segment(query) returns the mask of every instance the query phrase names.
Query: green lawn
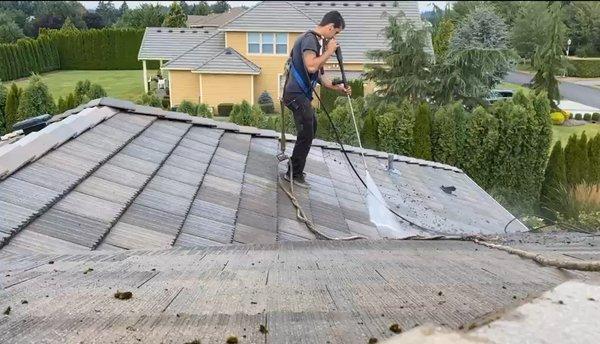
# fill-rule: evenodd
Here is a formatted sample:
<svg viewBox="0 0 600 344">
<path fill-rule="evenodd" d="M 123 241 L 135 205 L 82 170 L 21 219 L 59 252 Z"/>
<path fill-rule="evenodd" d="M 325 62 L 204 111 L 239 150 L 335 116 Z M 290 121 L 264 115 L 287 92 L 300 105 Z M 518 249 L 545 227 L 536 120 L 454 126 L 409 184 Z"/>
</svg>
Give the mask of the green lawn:
<svg viewBox="0 0 600 344">
<path fill-rule="evenodd" d="M 570 127 L 564 126 L 553 126 L 553 141 L 555 142 L 559 140 L 562 142 L 563 148 L 566 144 L 568 140 L 569 136 L 575 133 L 579 136 L 584 130 L 588 138 L 592 137 L 599 133 L 600 133 L 600 124 L 585 124 L 587 125 Z"/>
<path fill-rule="evenodd" d="M 61 95 L 64 99 L 69 93 L 73 91 L 77 81 L 87 79 L 94 83 L 100 84 L 106 91 L 108 96 L 116 98 L 134 101 L 144 93 L 142 70 L 78 70 L 76 71 L 58 71 L 46 73 L 41 75 L 43 80 L 48 86 L 51 93 L 56 101 Z M 19 79 L 16 82 L 19 87 L 25 87 L 27 84 L 27 79 Z M 157 71 L 148 71 L 148 75 L 155 75 Z"/>
</svg>

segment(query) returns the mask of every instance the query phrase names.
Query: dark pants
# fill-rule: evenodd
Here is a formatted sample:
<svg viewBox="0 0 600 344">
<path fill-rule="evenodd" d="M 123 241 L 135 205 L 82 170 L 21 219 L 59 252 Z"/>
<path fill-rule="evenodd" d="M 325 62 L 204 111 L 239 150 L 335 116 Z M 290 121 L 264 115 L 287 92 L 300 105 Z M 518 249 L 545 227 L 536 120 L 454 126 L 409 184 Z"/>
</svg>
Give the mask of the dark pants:
<svg viewBox="0 0 600 344">
<path fill-rule="evenodd" d="M 292 96 L 284 97 L 284 102 L 289 109 L 293 112 L 297 133 L 297 139 L 294 147 L 292 156 L 290 160 L 293 168 L 294 176 L 299 176 L 303 174 L 307 156 L 310 150 L 312 142 L 317 130 L 317 123 L 315 111 L 312 107 L 311 102 L 308 98 L 302 95 L 294 95 Z"/>
</svg>

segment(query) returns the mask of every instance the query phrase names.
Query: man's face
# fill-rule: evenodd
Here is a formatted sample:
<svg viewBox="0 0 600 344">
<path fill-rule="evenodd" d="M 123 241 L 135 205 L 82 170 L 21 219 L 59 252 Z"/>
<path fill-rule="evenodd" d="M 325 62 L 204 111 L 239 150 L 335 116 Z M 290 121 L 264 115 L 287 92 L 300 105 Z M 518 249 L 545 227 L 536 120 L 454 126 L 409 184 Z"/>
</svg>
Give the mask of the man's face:
<svg viewBox="0 0 600 344">
<path fill-rule="evenodd" d="M 327 29 L 325 33 L 325 37 L 323 38 L 330 39 L 337 36 L 343 30 L 340 28 L 335 28 L 333 23 L 327 25 Z"/>
</svg>

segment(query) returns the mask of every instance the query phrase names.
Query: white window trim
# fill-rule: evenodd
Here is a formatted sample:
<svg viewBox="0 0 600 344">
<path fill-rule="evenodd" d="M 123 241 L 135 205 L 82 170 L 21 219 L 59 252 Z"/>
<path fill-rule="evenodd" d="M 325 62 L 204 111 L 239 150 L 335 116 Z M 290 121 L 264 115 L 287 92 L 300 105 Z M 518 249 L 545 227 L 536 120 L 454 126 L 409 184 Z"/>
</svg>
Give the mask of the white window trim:
<svg viewBox="0 0 600 344">
<path fill-rule="evenodd" d="M 249 53 L 249 34 L 252 32 L 246 32 L 246 54 L 249 56 L 287 56 L 290 50 L 289 43 L 289 38 L 290 36 L 288 32 L 270 32 L 264 31 L 259 32 L 253 31 L 252 33 L 259 33 L 259 53 Z M 273 46 L 273 53 L 262 53 L 263 37 L 263 33 L 268 33 L 273 34 L 274 39 Z M 277 34 L 286 34 L 286 53 L 276 53 L 277 45 Z"/>
</svg>

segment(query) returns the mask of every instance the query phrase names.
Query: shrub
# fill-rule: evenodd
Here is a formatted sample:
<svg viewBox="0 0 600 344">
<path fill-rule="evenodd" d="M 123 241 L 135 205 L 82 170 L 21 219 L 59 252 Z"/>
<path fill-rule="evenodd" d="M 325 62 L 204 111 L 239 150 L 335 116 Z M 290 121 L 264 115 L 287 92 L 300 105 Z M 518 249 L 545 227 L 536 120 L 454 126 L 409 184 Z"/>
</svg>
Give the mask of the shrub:
<svg viewBox="0 0 600 344">
<path fill-rule="evenodd" d="M 30 78 L 28 84 L 19 100 L 18 114 L 20 119 L 24 119 L 45 114 L 56 114 L 56 106 L 46 84 L 44 84 L 39 76 L 34 74 Z"/>
<path fill-rule="evenodd" d="M 75 101 L 78 105 L 83 103 L 83 97 L 89 94 L 89 92 L 91 87 L 91 83 L 89 80 L 85 80 L 81 81 L 81 80 L 77 82 L 77 83 L 74 90 Z"/>
<path fill-rule="evenodd" d="M 106 97 L 107 95 L 106 91 L 104 90 L 102 86 L 96 83 L 93 83 L 89 88 L 87 94 L 88 98 L 92 99 L 103 98 L 101 97 Z"/>
<path fill-rule="evenodd" d="M 212 112 L 212 108 L 206 104 L 201 103 L 199 104 L 198 104 L 196 109 L 196 113 L 198 116 L 212 118 L 213 116 Z"/>
<path fill-rule="evenodd" d="M 185 100 L 183 100 L 179 105 L 177 108 L 178 113 L 179 112 L 186 113 L 190 115 L 196 115 L 197 105 L 189 101 Z"/>
<path fill-rule="evenodd" d="M 575 119 L 578 120 L 582 120 L 583 117 L 581 113 L 577 113 L 575 116 Z"/>
<path fill-rule="evenodd" d="M 161 99 L 162 108 L 164 109 L 168 109 L 170 106 L 170 98 L 168 97 L 163 97 L 162 101 Z"/>
<path fill-rule="evenodd" d="M 251 120 L 249 124 L 248 125 L 260 128 L 264 128 L 265 126 L 266 118 L 265 114 L 262 109 L 259 105 L 256 104 L 252 106 L 251 111 Z"/>
<path fill-rule="evenodd" d="M 379 149 L 378 122 L 374 110 L 368 111 L 368 112 L 365 118 L 363 126 L 360 134 L 362 143 L 364 147 L 377 150 Z"/>
<path fill-rule="evenodd" d="M 252 121 L 252 108 L 249 103 L 244 99 L 241 104 L 235 104 L 232 109 L 229 115 L 230 122 L 235 123 L 241 125 L 249 125 Z"/>
<path fill-rule="evenodd" d="M 589 167 L 588 182 L 594 184 L 600 185 L 600 133 L 593 138 L 588 141 L 588 149 Z"/>
<path fill-rule="evenodd" d="M 4 111 L 5 120 L 4 121 L 4 125 L 8 133 L 12 131 L 12 127 L 15 123 L 19 121 L 18 115 L 18 111 L 19 101 L 22 94 L 22 90 L 13 82 L 8 92 L 5 106 Z"/>
<path fill-rule="evenodd" d="M 258 99 L 258 103 L 260 107 L 264 113 L 271 114 L 275 112 L 274 107 L 274 103 L 272 98 L 270 94 L 265 90 L 261 94 Z"/>
<path fill-rule="evenodd" d="M 66 104 L 65 105 L 67 110 L 70 109 L 72 109 L 78 106 L 78 104 L 76 104 L 75 97 L 73 93 L 69 93 L 65 101 Z"/>
<path fill-rule="evenodd" d="M 455 166 L 459 165 L 461 153 L 461 144 L 464 137 L 461 133 L 464 133 L 464 122 L 465 114 L 461 102 L 455 103 L 438 109 L 434 116 L 433 135 L 433 154 L 435 161 Z"/>
<path fill-rule="evenodd" d="M 567 185 L 567 179 L 564 152 L 560 141 L 557 141 L 554 146 L 546 168 L 540 198 L 540 208 L 542 215 L 551 220 L 556 220 L 557 216 L 557 211 L 553 208 L 566 196 L 563 192 Z"/>
<path fill-rule="evenodd" d="M 217 105 L 217 112 L 219 116 L 229 116 L 233 109 L 234 104 L 230 103 L 222 103 Z"/>
<path fill-rule="evenodd" d="M 591 121 L 592 114 L 590 113 L 586 113 L 585 115 L 584 113 L 583 119 L 586 121 Z"/>
<path fill-rule="evenodd" d="M 565 119 L 564 115 L 560 112 L 554 112 L 550 115 L 552 123 L 552 124 L 557 125 L 561 125 L 564 123 Z"/>
<path fill-rule="evenodd" d="M 593 113 L 591 117 L 591 120 L 595 122 L 600 121 L 600 113 Z"/>
<path fill-rule="evenodd" d="M 562 201 L 557 205 L 557 209 L 560 213 L 559 220 L 559 224 L 564 225 L 565 229 L 581 228 L 579 229 L 599 231 L 600 227 L 600 185 L 595 185 L 584 183 L 565 190 L 566 197 L 563 197 Z"/>
<path fill-rule="evenodd" d="M 161 107 L 162 103 L 160 99 L 154 94 L 150 92 L 148 94 L 144 94 L 138 99 L 137 103 L 154 107 Z"/>
<path fill-rule="evenodd" d="M 416 111 L 415 122 L 413 131 L 414 139 L 413 156 L 417 158 L 428 160 L 432 160 L 431 133 L 431 116 L 430 109 L 427 103 L 423 102 L 418 107 Z"/>
<path fill-rule="evenodd" d="M 596 58 L 597 59 L 569 59 L 569 62 L 572 64 L 574 68 L 568 70 L 568 76 L 587 78 L 591 78 L 600 77 L 600 59 Z"/>
<path fill-rule="evenodd" d="M 60 97 L 59 98 L 57 104 L 58 109 L 58 113 L 63 113 L 70 108 L 67 108 L 67 104 L 65 100 L 62 96 Z"/>
<path fill-rule="evenodd" d="M 322 101 L 320 105 L 321 108 L 325 107 L 329 112 L 335 107 L 334 103 L 341 95 L 337 92 L 333 90 L 328 89 L 324 87 L 321 87 L 320 92 L 320 97 Z M 352 98 L 358 98 L 364 96 L 364 83 L 362 79 L 356 79 L 348 81 L 348 82 L 352 91 Z M 346 98 L 345 96 L 342 97 Z"/>
</svg>

